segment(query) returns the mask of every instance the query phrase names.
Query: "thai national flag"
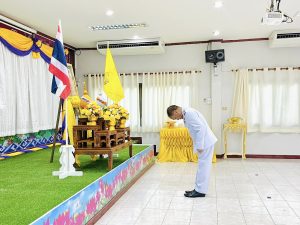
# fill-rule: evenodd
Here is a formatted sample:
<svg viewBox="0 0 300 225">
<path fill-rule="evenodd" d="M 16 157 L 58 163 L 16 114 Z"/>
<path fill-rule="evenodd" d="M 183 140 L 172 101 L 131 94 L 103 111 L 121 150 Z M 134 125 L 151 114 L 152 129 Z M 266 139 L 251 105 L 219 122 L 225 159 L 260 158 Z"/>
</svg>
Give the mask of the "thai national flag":
<svg viewBox="0 0 300 225">
<path fill-rule="evenodd" d="M 49 67 L 49 71 L 54 75 L 52 82 L 52 86 L 51 91 L 55 94 L 58 88 L 64 85 L 66 86 L 64 88 L 60 95 L 61 99 L 66 99 L 69 95 L 71 91 L 70 81 L 69 79 L 67 66 L 63 43 L 63 37 L 62 32 L 61 23 L 59 20 L 58 30 L 55 41 L 51 60 Z"/>
</svg>

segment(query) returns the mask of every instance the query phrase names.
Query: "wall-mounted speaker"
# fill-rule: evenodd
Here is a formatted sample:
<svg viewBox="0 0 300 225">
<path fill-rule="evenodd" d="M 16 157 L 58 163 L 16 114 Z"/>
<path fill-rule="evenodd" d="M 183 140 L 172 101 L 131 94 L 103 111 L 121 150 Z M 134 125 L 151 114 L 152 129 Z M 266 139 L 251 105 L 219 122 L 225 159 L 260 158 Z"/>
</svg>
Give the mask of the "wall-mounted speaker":
<svg viewBox="0 0 300 225">
<path fill-rule="evenodd" d="M 225 54 L 224 49 L 218 49 L 220 50 L 215 50 L 205 51 L 205 58 L 207 63 L 212 63 L 216 64 L 218 62 L 225 61 Z"/>
</svg>

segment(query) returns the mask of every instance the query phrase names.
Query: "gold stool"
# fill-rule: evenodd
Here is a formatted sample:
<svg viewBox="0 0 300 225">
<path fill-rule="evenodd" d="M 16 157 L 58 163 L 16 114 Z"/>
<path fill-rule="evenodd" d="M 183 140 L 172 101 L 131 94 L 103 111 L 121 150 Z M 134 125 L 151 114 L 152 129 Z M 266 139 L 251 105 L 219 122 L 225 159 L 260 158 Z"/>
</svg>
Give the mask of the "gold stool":
<svg viewBox="0 0 300 225">
<path fill-rule="evenodd" d="M 242 132 L 243 141 L 242 154 L 242 158 L 245 159 L 246 159 L 246 138 L 247 128 L 247 124 L 242 122 L 243 119 L 238 117 L 233 117 L 228 119 L 228 123 L 225 123 L 223 126 L 224 147 L 224 159 L 228 158 L 227 157 L 227 136 L 228 132 Z"/>
</svg>

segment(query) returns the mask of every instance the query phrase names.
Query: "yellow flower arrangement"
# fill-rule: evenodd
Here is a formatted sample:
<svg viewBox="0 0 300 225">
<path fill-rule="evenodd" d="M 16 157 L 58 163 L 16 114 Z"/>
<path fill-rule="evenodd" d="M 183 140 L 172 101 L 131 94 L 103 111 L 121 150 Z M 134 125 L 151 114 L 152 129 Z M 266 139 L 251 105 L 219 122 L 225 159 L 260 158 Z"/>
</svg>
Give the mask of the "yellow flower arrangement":
<svg viewBox="0 0 300 225">
<path fill-rule="evenodd" d="M 128 120 L 129 118 L 129 114 L 127 110 L 123 107 L 115 103 L 116 104 L 113 104 L 104 108 L 103 110 L 103 114 L 102 118 L 105 120 L 109 121 L 113 123 L 115 123 L 120 120 L 123 119 Z"/>
<path fill-rule="evenodd" d="M 103 112 L 101 108 L 95 101 L 91 101 L 91 102 L 87 104 L 86 108 L 81 109 L 81 115 L 86 116 L 89 118 L 97 118 L 102 116 L 103 114 Z"/>
</svg>

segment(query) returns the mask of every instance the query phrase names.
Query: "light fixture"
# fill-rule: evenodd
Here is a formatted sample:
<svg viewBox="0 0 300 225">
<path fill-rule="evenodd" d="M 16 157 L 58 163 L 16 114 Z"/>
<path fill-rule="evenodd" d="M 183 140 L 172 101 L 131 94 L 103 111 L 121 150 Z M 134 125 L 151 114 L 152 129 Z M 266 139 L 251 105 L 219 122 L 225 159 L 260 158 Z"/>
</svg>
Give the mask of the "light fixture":
<svg viewBox="0 0 300 225">
<path fill-rule="evenodd" d="M 215 36 L 219 36 L 220 35 L 220 31 L 216 30 L 213 32 L 214 37 Z"/>
<path fill-rule="evenodd" d="M 139 39 L 141 38 L 137 35 L 135 35 L 134 34 L 133 39 Z"/>
<path fill-rule="evenodd" d="M 107 16 L 112 16 L 114 13 L 115 12 L 111 10 L 107 10 L 106 13 Z"/>
<path fill-rule="evenodd" d="M 221 1 L 215 1 L 214 3 L 214 7 L 217 8 L 221 8 L 223 6 L 223 2 Z"/>
<path fill-rule="evenodd" d="M 136 28 L 146 27 L 147 26 L 146 23 L 134 23 L 130 24 L 124 24 L 108 25 L 97 25 L 88 27 L 93 31 L 100 30 L 108 30 L 119 29 Z"/>
</svg>

